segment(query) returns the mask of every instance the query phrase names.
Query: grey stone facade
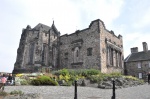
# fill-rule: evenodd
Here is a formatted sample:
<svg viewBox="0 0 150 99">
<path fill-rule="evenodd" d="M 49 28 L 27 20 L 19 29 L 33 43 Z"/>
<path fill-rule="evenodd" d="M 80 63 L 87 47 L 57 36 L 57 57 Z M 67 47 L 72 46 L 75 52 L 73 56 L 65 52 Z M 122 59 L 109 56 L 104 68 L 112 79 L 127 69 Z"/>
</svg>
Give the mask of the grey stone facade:
<svg viewBox="0 0 150 99">
<path fill-rule="evenodd" d="M 148 47 L 146 42 L 143 42 L 143 51 L 138 52 L 140 51 L 138 51 L 138 47 L 131 48 L 131 54 L 126 58 L 124 63 L 125 65 L 125 74 L 127 75 L 131 75 L 139 78 L 144 79 L 146 80 L 147 76 L 147 73 L 150 72 L 150 50 L 148 50 Z"/>
<path fill-rule="evenodd" d="M 17 53 L 17 57 L 13 72 L 15 73 L 20 72 L 30 72 L 28 71 L 34 72 L 39 70 L 39 68 L 43 68 L 44 67 L 54 69 L 60 69 L 64 68 L 75 69 L 86 69 L 93 68 L 98 69 L 102 72 L 106 73 L 113 72 L 123 72 L 124 67 L 123 64 L 123 44 L 122 37 L 121 35 L 117 36 L 115 35 L 113 31 L 108 31 L 105 27 L 104 23 L 100 20 L 98 19 L 93 21 L 92 21 L 88 28 L 82 30 L 78 30 L 71 34 L 67 34 L 60 36 L 60 32 L 58 31 L 53 23 L 51 27 L 41 24 L 39 24 L 33 28 L 29 27 L 28 25 L 26 29 L 23 29 L 22 35 L 20 40 L 20 44 Z"/>
</svg>

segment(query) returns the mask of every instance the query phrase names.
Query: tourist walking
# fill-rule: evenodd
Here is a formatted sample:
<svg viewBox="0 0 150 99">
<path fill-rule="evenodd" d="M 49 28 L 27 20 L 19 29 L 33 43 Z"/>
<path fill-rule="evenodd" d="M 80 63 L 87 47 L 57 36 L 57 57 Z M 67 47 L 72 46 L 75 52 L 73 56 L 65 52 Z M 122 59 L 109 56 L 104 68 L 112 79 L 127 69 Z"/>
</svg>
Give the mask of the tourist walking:
<svg viewBox="0 0 150 99">
<path fill-rule="evenodd" d="M 9 85 L 13 85 L 14 81 L 14 76 L 13 78 L 12 74 L 8 74 L 10 75 L 8 76 L 7 81 Z"/>
<path fill-rule="evenodd" d="M 3 77 L 1 77 L 2 88 L 1 86 L 2 90 L 4 90 L 4 87 L 6 84 L 7 79 L 3 73 Z"/>
<path fill-rule="evenodd" d="M 148 74 L 148 84 L 150 84 L 150 71 Z"/>
</svg>

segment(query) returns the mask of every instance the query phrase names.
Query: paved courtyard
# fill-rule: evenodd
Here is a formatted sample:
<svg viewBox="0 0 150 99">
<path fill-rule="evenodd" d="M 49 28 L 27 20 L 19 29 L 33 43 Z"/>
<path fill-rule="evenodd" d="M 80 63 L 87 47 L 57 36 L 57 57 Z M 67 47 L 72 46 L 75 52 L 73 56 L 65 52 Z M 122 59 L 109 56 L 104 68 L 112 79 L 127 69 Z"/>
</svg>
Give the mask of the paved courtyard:
<svg viewBox="0 0 150 99">
<path fill-rule="evenodd" d="M 6 86 L 5 89 L 6 92 L 9 92 L 15 90 L 20 90 L 24 92 L 25 93 L 40 93 L 43 97 L 43 99 L 74 99 L 74 86 L 68 86 L 70 87 L 62 86 Z M 146 84 L 144 85 L 142 85 L 134 87 L 124 88 L 120 89 L 116 89 L 116 99 L 150 99 L 150 85 Z M 88 87 L 78 87 L 78 99 L 111 99 L 112 93 L 112 89 L 103 89 Z"/>
</svg>

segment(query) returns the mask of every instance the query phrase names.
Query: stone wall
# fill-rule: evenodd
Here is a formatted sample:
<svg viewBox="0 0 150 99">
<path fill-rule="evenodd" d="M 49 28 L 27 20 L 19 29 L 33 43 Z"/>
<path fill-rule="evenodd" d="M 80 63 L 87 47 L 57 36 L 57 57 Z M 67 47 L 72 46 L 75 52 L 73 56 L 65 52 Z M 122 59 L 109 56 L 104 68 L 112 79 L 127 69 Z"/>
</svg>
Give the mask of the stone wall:
<svg viewBox="0 0 150 99">
<path fill-rule="evenodd" d="M 62 68 L 66 67 L 69 68 L 96 68 L 100 69 L 100 54 L 99 50 L 100 46 L 100 36 L 98 30 L 98 22 L 96 21 L 92 23 L 91 24 L 88 29 L 81 30 L 77 30 L 75 33 L 68 35 L 67 34 L 60 37 L 60 44 L 61 42 L 60 49 L 60 63 Z M 89 55 L 88 57 L 87 52 L 88 48 L 91 48 L 92 52 L 92 55 Z M 78 57 L 76 54 L 77 50 L 78 52 Z"/>
<path fill-rule="evenodd" d="M 142 79 L 146 79 L 147 78 L 147 74 L 150 70 L 150 61 L 134 61 L 136 62 L 131 62 L 125 63 L 126 71 L 127 74 L 130 75 L 134 76 L 139 78 L 139 73 L 142 73 Z M 141 68 L 138 68 L 138 64 L 140 64 Z"/>
<path fill-rule="evenodd" d="M 89 28 L 79 31 L 81 30 L 79 30 L 74 33 L 69 35 L 65 34 L 66 35 L 61 36 L 60 40 L 61 44 L 60 48 L 61 52 L 60 55 L 61 67 L 64 68 L 64 67 L 71 68 L 94 68 L 99 69 L 103 72 L 105 73 L 112 72 L 123 72 L 123 44 L 122 37 L 121 35 L 117 36 L 115 35 L 113 31 L 108 31 L 105 27 L 104 23 L 100 20 L 94 20 L 96 21 L 92 21 L 89 27 Z M 117 66 L 114 65 L 118 63 L 115 63 L 115 62 L 117 57 L 113 57 L 113 61 L 114 63 L 112 66 L 108 66 L 107 61 L 108 61 L 107 56 L 107 46 L 108 46 L 107 42 L 111 43 L 111 45 L 115 52 L 120 54 L 119 58 L 118 56 L 120 63 L 119 62 Z M 92 49 L 92 55 L 90 56 L 86 55 L 88 54 L 88 49 Z M 77 55 L 75 54 L 79 49 L 79 55 L 78 57 L 74 57 Z M 79 61 L 76 61 L 77 60 Z"/>
<path fill-rule="evenodd" d="M 108 31 L 105 27 L 104 23 L 101 20 L 100 22 L 100 47 L 101 45 L 100 49 L 101 63 L 102 68 L 101 66 L 101 71 L 105 73 L 112 72 L 123 72 L 123 58 L 124 60 L 123 55 L 124 57 L 123 50 L 123 42 L 122 37 L 121 35 L 117 36 L 115 35 L 113 31 Z M 107 53 L 108 47 L 112 49 L 113 49 L 114 53 L 113 51 L 113 57 L 112 59 L 113 63 L 112 65 L 108 64 L 108 61 L 110 61 L 110 57 L 111 59 L 110 55 L 108 59 L 107 60 L 108 51 Z M 116 58 L 118 58 L 114 56 L 117 56 L 115 55 L 116 53 L 114 52 L 119 52 L 121 54 L 120 57 L 117 57 L 120 59 L 120 65 L 119 63 L 117 67 L 115 64 L 116 64 Z"/>
<path fill-rule="evenodd" d="M 55 28 L 54 21 L 51 27 L 41 24 L 39 24 L 33 28 L 29 26 L 27 26 L 27 28 L 23 30 L 17 55 L 17 59 L 15 64 L 14 71 L 25 71 L 29 72 L 30 71 L 34 72 L 34 70 L 37 70 L 37 67 L 50 67 L 54 69 L 68 68 L 75 69 L 79 69 L 83 68 L 86 69 L 93 68 L 98 69 L 105 73 L 114 72 L 121 72 L 123 69 L 123 46 L 122 37 L 121 35 L 117 36 L 115 35 L 113 31 L 108 31 L 105 27 L 104 23 L 100 20 L 96 20 L 92 21 L 88 28 L 82 30 L 78 30 L 71 34 L 67 34 L 60 36 L 60 32 Z M 110 59 L 112 62 L 112 64 L 110 64 Z M 113 54 L 112 56 L 110 55 Z"/>
</svg>

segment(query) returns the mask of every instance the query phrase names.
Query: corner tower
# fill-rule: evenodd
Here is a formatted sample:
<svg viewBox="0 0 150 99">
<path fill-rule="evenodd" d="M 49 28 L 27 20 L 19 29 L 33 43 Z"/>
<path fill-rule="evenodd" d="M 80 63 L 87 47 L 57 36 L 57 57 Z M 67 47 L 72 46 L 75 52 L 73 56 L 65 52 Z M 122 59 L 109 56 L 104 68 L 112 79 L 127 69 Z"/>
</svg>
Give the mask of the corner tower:
<svg viewBox="0 0 150 99">
<path fill-rule="evenodd" d="M 44 71 L 46 71 L 50 68 L 58 67 L 59 60 L 58 59 L 59 54 L 58 52 L 59 48 L 58 45 L 60 33 L 56 28 L 53 21 L 53 23 L 51 27 L 50 27 L 40 23 L 33 28 L 32 29 L 29 25 L 24 29 L 23 29 L 20 41 L 19 47 L 17 51 L 17 58 L 14 67 L 13 73 L 20 73 L 27 72 L 25 73 L 34 72 L 42 72 L 44 68 Z"/>
</svg>

